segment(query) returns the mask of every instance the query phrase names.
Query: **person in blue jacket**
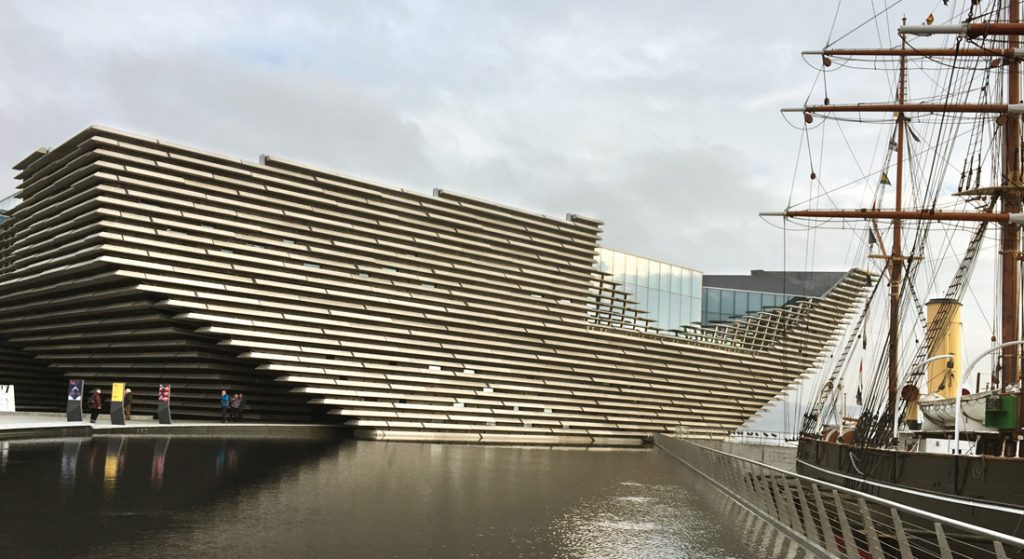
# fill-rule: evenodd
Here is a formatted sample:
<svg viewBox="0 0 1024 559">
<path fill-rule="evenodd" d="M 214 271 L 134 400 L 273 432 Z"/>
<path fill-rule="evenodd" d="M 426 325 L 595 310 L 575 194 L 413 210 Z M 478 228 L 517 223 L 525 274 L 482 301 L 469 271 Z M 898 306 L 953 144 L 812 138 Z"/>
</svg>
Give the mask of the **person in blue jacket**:
<svg viewBox="0 0 1024 559">
<path fill-rule="evenodd" d="M 220 403 L 222 415 L 222 422 L 227 424 L 230 404 L 230 397 L 227 392 L 228 391 L 222 389 L 220 397 Z"/>
</svg>

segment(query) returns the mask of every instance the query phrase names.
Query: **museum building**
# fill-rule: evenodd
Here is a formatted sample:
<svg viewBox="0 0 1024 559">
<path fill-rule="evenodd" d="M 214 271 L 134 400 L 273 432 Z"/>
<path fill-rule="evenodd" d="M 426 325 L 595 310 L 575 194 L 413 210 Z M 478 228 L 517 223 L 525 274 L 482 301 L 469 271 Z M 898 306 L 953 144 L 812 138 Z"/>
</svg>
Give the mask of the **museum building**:
<svg viewBox="0 0 1024 559">
<path fill-rule="evenodd" d="M 576 214 L 557 219 L 442 190 L 427 196 L 267 156 L 254 163 L 94 125 L 52 149 L 39 149 L 15 166 L 20 184 L 0 226 L 0 384 L 16 385 L 19 409 L 62 409 L 67 379 L 85 379 L 87 388 L 127 381 L 143 414 L 154 408 L 157 385 L 170 383 L 175 417 L 217 417 L 219 389 L 246 393 L 251 417 L 268 421 L 336 421 L 364 438 L 560 444 L 631 444 L 654 433 L 684 428 L 694 435 L 718 438 L 737 428 L 784 389 L 819 367 L 865 291 L 869 278 L 859 270 L 840 274 L 819 294 L 791 298 L 727 321 L 701 326 L 701 272 L 671 265 L 646 268 L 643 290 L 612 270 L 616 257 L 600 246 L 601 221 Z"/>
</svg>

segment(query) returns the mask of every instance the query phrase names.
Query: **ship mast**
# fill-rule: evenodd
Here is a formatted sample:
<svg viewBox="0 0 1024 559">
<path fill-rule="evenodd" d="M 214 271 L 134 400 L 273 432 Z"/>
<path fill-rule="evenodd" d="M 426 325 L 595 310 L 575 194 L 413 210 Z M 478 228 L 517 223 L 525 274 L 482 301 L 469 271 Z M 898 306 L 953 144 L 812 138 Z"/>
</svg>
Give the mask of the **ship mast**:
<svg viewBox="0 0 1024 559">
<path fill-rule="evenodd" d="M 894 219 L 890 271 L 890 300 L 888 354 L 888 410 L 891 421 L 891 431 L 894 437 L 897 430 L 897 381 L 898 377 L 900 284 L 902 280 L 903 265 L 901 219 Z M 905 115 L 901 110 L 897 115 L 897 135 L 895 201 L 895 212 L 902 212 L 902 204 L 905 127 Z M 901 55 L 899 59 L 899 78 L 897 92 L 897 104 L 901 105 L 905 104 L 906 82 L 906 57 Z M 902 48 L 906 51 L 906 36 L 902 37 Z M 903 23 L 907 24 L 904 17 Z"/>
<path fill-rule="evenodd" d="M 1020 289 L 1019 284 L 1020 224 L 1006 222 L 1002 225 L 1001 254 L 1001 320 L 1002 342 L 1006 343 L 1018 340 L 1020 331 Z M 1020 212 L 1022 205 L 1021 195 L 1020 132 L 1021 118 L 1019 114 L 1009 113 L 1006 117 L 1004 129 L 1004 160 L 1001 199 L 1002 212 Z M 1004 390 L 1019 381 L 1020 368 L 1019 357 L 1019 346 L 1013 345 L 1004 348 L 1002 352 L 1002 385 Z M 1005 61 L 1007 65 L 1007 104 L 1021 103 L 1019 59 L 1010 58 Z M 1020 24 L 1020 6 L 1018 0 L 1012 0 L 1008 7 L 1008 24 Z M 1019 48 L 1020 41 L 1019 34 L 1008 34 L 1008 49 Z M 1021 414 L 1018 406 L 1017 424 L 1019 430 L 1021 423 Z"/>
</svg>

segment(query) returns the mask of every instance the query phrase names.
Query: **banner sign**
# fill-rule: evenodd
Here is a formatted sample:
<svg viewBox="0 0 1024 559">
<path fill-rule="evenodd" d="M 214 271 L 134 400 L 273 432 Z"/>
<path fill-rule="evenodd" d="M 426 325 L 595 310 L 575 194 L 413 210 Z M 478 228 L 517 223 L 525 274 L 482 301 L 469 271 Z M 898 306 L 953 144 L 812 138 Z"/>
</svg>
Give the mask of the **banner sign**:
<svg viewBox="0 0 1024 559">
<path fill-rule="evenodd" d="M 0 412 L 15 412 L 15 398 L 14 385 L 0 385 Z"/>
<path fill-rule="evenodd" d="M 80 379 L 69 380 L 68 393 L 68 401 L 81 401 L 82 395 L 84 392 L 84 380 Z"/>
<path fill-rule="evenodd" d="M 170 398 L 171 386 L 161 384 L 159 387 L 157 413 L 159 424 L 171 424 L 170 403 Z"/>
<path fill-rule="evenodd" d="M 113 383 L 111 393 L 111 402 L 124 402 L 124 395 L 125 383 Z"/>
</svg>

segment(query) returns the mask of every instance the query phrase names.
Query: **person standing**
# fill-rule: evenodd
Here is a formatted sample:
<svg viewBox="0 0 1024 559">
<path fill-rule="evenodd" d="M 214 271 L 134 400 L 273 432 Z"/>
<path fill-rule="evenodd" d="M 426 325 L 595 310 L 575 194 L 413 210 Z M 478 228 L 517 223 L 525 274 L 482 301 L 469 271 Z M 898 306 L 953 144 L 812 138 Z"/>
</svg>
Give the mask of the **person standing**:
<svg viewBox="0 0 1024 559">
<path fill-rule="evenodd" d="M 123 405 L 125 417 L 126 420 L 131 420 L 133 394 L 131 388 L 126 388 L 124 394 L 123 401 Z"/>
<path fill-rule="evenodd" d="M 238 420 L 240 417 L 240 409 L 241 399 L 240 394 L 236 393 L 230 400 L 231 420 Z"/>
<path fill-rule="evenodd" d="M 91 415 L 90 423 L 95 423 L 102 409 L 102 404 L 101 389 L 94 389 L 89 400 L 89 407 Z"/>
<path fill-rule="evenodd" d="M 220 403 L 222 415 L 222 422 L 227 423 L 228 419 L 228 415 L 230 407 L 230 397 L 226 390 L 222 389 L 220 397 Z"/>
<path fill-rule="evenodd" d="M 238 399 L 237 420 L 242 421 L 244 413 L 247 407 L 246 399 L 243 393 L 238 393 Z"/>
</svg>

